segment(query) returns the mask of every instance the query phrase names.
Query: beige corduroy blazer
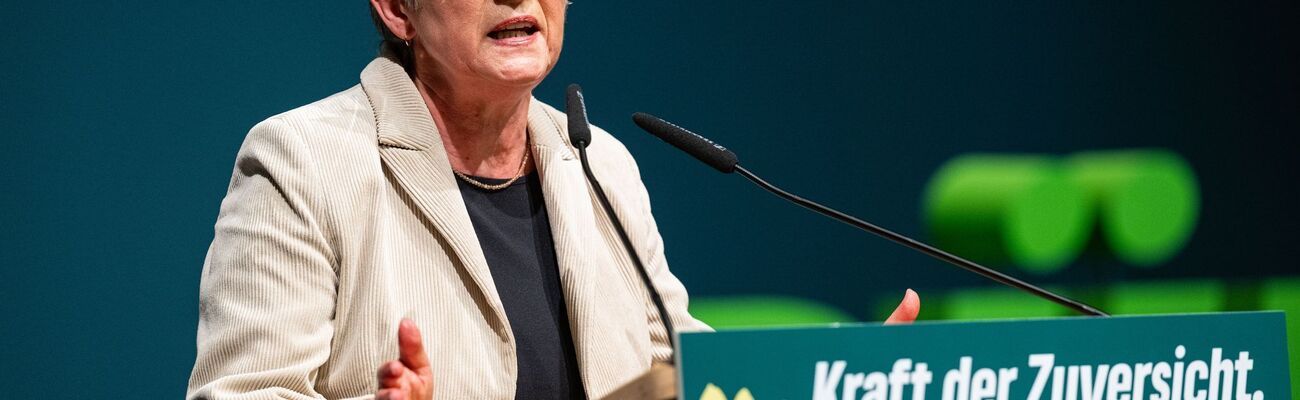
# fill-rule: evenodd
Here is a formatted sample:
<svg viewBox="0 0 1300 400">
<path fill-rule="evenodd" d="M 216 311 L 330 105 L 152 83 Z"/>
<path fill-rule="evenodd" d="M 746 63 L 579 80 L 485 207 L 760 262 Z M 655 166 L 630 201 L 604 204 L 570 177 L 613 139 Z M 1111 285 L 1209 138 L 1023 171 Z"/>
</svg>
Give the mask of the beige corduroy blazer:
<svg viewBox="0 0 1300 400">
<path fill-rule="evenodd" d="M 403 68 L 382 56 L 365 67 L 359 85 L 309 105 L 273 117 L 253 127 L 242 145 L 202 271 L 196 360 L 187 392 L 190 398 L 280 399 L 369 397 L 375 392 L 377 367 L 398 356 L 396 334 L 399 320 L 410 317 L 420 326 L 435 369 L 436 399 L 513 399 L 517 370 L 514 338 L 430 112 Z M 608 217 L 596 203 L 568 139 L 565 115 L 533 98 L 528 120 L 533 156 L 541 179 L 582 379 L 589 397 L 599 397 L 671 356 L 666 334 Z M 687 313 L 687 293 L 666 265 L 663 247 L 636 164 L 626 149 L 608 133 L 595 128 L 589 152 L 593 168 L 661 293 L 678 330 L 709 329 Z"/>
</svg>

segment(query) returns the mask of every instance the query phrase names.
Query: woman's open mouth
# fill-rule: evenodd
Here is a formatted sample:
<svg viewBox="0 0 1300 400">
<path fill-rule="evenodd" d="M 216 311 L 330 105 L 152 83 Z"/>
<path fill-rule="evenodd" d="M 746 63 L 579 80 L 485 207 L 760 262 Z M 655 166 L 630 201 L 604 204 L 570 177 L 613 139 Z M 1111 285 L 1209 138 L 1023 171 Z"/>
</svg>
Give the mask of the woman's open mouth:
<svg viewBox="0 0 1300 400">
<path fill-rule="evenodd" d="M 499 24 L 491 31 L 487 33 L 488 37 L 495 40 L 517 41 L 518 39 L 530 37 L 540 31 L 537 21 L 534 17 L 528 16 L 521 16 L 508 19 Z"/>
</svg>

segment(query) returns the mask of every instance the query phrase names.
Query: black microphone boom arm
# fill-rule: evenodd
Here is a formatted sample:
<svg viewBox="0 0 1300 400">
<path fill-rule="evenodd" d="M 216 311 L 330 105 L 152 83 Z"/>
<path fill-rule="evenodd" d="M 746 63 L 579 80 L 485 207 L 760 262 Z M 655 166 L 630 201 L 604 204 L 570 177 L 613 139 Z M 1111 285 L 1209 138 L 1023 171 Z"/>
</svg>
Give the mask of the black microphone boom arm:
<svg viewBox="0 0 1300 400">
<path fill-rule="evenodd" d="M 769 183 L 737 164 L 734 169 L 742 176 L 771 193 L 808 209 L 926 254 L 935 258 L 998 282 L 1024 291 L 1087 315 L 1098 316 L 1109 316 L 1105 312 L 1083 303 L 1065 297 L 989 268 L 916 240 L 870 223 L 785 191 Z"/>
<path fill-rule="evenodd" d="M 1085 304 L 1046 290 L 1013 277 L 903 235 L 891 231 L 785 191 L 767 182 L 741 166 L 736 155 L 729 150 L 701 136 L 674 124 L 645 113 L 635 113 L 632 118 L 638 126 L 701 161 L 724 173 L 737 172 L 760 187 L 780 197 L 813 211 L 884 238 L 1005 285 L 1021 290 L 1087 315 L 1096 316 L 1109 316 L 1105 312 Z"/>
<path fill-rule="evenodd" d="M 655 286 L 653 280 L 630 239 L 625 228 L 592 170 L 586 149 L 592 138 L 583 95 L 580 86 L 572 84 L 567 88 L 566 105 L 570 141 L 577 151 L 584 174 L 603 210 L 614 227 L 629 257 L 636 267 L 639 276 L 655 309 L 667 336 L 668 346 L 676 351 L 675 340 L 675 331 L 670 314 L 667 310 L 663 298 Z"/>
</svg>

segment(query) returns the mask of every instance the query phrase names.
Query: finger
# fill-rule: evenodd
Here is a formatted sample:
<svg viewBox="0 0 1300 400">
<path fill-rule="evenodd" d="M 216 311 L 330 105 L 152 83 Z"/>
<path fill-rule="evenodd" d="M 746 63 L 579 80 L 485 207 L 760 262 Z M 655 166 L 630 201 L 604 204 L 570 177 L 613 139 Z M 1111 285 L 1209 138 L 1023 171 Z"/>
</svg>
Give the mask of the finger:
<svg viewBox="0 0 1300 400">
<path fill-rule="evenodd" d="M 918 314 L 921 306 L 919 296 L 912 289 L 907 289 L 903 299 L 898 306 L 885 322 L 885 324 L 899 324 L 910 323 L 916 320 Z"/>
<path fill-rule="evenodd" d="M 397 389 L 384 389 L 376 393 L 375 400 L 400 400 L 404 399 L 404 394 L 401 390 Z"/>
<path fill-rule="evenodd" d="M 400 360 L 407 368 L 418 371 L 429 370 L 429 362 L 425 352 L 420 331 L 414 322 L 409 319 L 403 319 L 399 326 L 398 335 Z"/>
<path fill-rule="evenodd" d="M 406 369 L 401 362 L 395 360 L 384 363 L 378 370 L 377 376 L 378 382 L 380 388 L 399 388 L 401 379 Z"/>
</svg>

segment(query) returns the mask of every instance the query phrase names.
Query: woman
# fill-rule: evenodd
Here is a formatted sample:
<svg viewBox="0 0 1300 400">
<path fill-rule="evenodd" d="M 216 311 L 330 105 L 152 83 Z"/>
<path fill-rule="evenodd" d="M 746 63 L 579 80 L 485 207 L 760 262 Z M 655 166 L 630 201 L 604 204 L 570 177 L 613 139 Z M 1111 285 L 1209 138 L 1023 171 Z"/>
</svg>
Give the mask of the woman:
<svg viewBox="0 0 1300 400">
<path fill-rule="evenodd" d="M 187 392 L 191 398 L 342 398 L 375 396 L 383 399 L 474 398 L 597 398 L 672 356 L 666 333 L 608 219 L 593 203 L 579 163 L 567 140 L 564 114 L 531 98 L 531 93 L 556 63 L 563 39 L 566 0 L 370 0 L 376 23 L 385 38 L 380 55 L 362 71 L 360 85 L 254 126 L 240 151 L 202 274 L 197 360 Z M 594 128 L 590 159 L 665 301 L 674 325 L 683 331 L 709 329 L 687 313 L 687 292 L 667 268 L 661 242 L 636 165 L 622 145 L 605 132 Z"/>
</svg>

